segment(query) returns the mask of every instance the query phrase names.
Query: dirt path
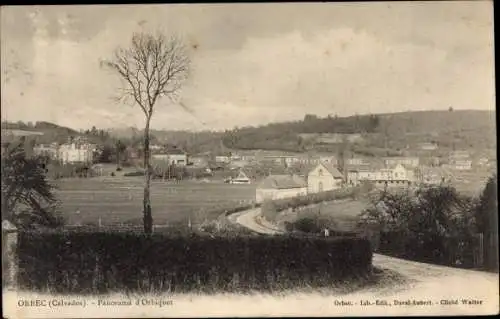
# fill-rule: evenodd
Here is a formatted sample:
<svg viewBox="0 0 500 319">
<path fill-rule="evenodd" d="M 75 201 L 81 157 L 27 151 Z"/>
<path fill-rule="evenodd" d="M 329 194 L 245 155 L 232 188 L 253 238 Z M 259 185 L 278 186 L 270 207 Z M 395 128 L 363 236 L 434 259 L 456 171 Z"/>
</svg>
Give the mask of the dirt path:
<svg viewBox="0 0 500 319">
<path fill-rule="evenodd" d="M 498 286 L 499 278 L 498 274 L 467 270 L 422 263 L 400 259 L 378 254 L 373 254 L 373 265 L 379 269 L 392 271 L 404 276 L 411 284 L 408 288 L 415 293 L 424 289 L 428 289 L 449 295 L 454 295 L 459 294 L 465 298 L 475 291 L 479 290 L 489 296 L 496 296 L 498 300 Z M 237 223 L 254 231 L 263 234 L 274 235 L 283 233 L 274 227 L 269 227 L 269 222 L 259 222 L 260 218 L 260 209 L 256 208 L 248 211 L 242 212 L 232 217 L 232 221 Z"/>
</svg>

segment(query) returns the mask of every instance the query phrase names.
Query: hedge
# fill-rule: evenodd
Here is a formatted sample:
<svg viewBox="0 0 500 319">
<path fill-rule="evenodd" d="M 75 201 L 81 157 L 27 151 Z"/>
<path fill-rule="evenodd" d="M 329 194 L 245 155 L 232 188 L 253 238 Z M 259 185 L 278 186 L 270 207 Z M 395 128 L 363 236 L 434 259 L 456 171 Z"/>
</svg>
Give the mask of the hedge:
<svg viewBox="0 0 500 319">
<path fill-rule="evenodd" d="M 18 249 L 19 263 L 19 289 L 68 294 L 89 294 L 119 292 L 133 293 L 156 292 L 203 292 L 265 290 L 269 291 L 304 287 L 328 287 L 352 278 L 363 276 L 371 269 L 372 252 L 369 241 L 358 238 L 309 238 L 288 236 L 246 237 L 223 238 L 219 237 L 149 235 L 129 233 L 32 233 L 22 232 L 19 237 Z"/>
<path fill-rule="evenodd" d="M 346 188 L 342 189 L 311 194 L 284 199 L 263 202 L 262 207 L 262 214 L 266 219 L 270 221 L 274 221 L 276 217 L 280 212 L 290 208 L 293 209 L 300 207 L 306 206 L 323 202 L 328 201 L 339 200 L 351 198 L 360 190 L 357 188 Z"/>
</svg>

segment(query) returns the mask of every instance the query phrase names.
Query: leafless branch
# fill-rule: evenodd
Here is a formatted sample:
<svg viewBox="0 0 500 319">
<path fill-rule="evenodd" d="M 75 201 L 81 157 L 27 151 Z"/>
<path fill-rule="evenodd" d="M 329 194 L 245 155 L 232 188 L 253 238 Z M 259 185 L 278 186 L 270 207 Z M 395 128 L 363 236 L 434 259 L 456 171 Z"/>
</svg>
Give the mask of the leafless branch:
<svg viewBox="0 0 500 319">
<path fill-rule="evenodd" d="M 151 118 L 156 103 L 160 98 L 165 96 L 172 100 L 176 100 L 181 87 L 189 72 L 190 61 L 185 47 L 180 39 L 174 36 L 169 38 L 162 34 L 153 35 L 145 33 L 137 33 L 133 35 L 130 47 L 126 48 L 117 48 L 111 61 L 105 61 L 101 64 L 115 72 L 123 81 L 123 87 L 115 98 L 119 101 L 126 101 L 131 100 L 140 107 L 147 119 Z"/>
</svg>

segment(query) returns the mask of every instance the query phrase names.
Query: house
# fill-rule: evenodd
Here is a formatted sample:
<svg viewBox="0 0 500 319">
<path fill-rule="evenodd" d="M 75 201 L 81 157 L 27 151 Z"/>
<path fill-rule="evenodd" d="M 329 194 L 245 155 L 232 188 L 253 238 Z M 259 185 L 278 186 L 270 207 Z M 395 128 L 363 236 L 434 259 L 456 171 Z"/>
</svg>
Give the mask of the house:
<svg viewBox="0 0 500 319">
<path fill-rule="evenodd" d="M 419 148 L 422 150 L 436 150 L 438 149 L 438 145 L 435 143 L 429 142 L 419 143 Z"/>
<path fill-rule="evenodd" d="M 231 178 L 229 181 L 229 183 L 234 184 L 250 184 L 251 182 L 251 180 L 246 173 L 242 170 L 240 170 L 238 174 L 235 178 Z"/>
<path fill-rule="evenodd" d="M 273 200 L 296 197 L 297 196 L 302 196 L 307 194 L 307 182 L 302 178 L 296 175 L 270 175 L 263 179 L 259 184 L 256 189 L 256 202 L 261 203 L 266 200 Z"/>
<path fill-rule="evenodd" d="M 231 157 L 226 155 L 219 155 L 215 156 L 215 162 L 219 164 L 227 164 L 231 162 Z"/>
<path fill-rule="evenodd" d="M 321 162 L 314 168 L 309 172 L 307 182 L 308 189 L 308 193 L 315 193 L 337 189 L 342 187 L 344 178 L 341 172 L 334 166 L 328 163 Z"/>
<path fill-rule="evenodd" d="M 456 170 L 471 170 L 472 168 L 472 162 L 471 160 L 467 160 L 463 159 L 465 160 L 455 160 L 453 164 L 452 162 L 452 168 Z"/>
<path fill-rule="evenodd" d="M 332 164 L 330 165 L 336 166 L 338 165 L 338 161 L 336 157 L 332 155 L 330 156 L 326 156 L 326 155 L 324 156 L 320 156 L 319 161 L 320 159 L 320 162 L 325 163 Z"/>
<path fill-rule="evenodd" d="M 60 145 L 57 152 L 57 156 L 58 160 L 64 164 L 77 163 L 90 163 L 93 161 L 94 153 L 96 150 L 96 146 L 85 142 L 75 141 L 70 142 L 72 143 L 67 143 Z"/>
<path fill-rule="evenodd" d="M 204 156 L 191 156 L 193 157 L 189 157 L 189 165 L 191 165 L 194 167 L 208 167 L 209 165 L 209 161 L 208 157 Z"/>
<path fill-rule="evenodd" d="M 400 164 L 398 164 L 391 168 L 369 169 L 351 169 L 347 171 L 347 183 L 351 185 L 357 185 L 364 181 L 374 182 L 375 186 L 384 187 L 405 187 L 411 185 L 415 179 L 413 171 Z"/>
<path fill-rule="evenodd" d="M 345 164 L 348 165 L 356 166 L 361 165 L 368 165 L 369 163 L 367 159 L 356 157 L 352 157 L 354 158 L 349 158 L 345 159 Z"/>
<path fill-rule="evenodd" d="M 364 181 L 375 181 L 378 173 L 378 170 L 374 168 L 364 165 L 365 166 L 360 166 L 349 168 L 345 171 L 347 171 L 347 181 L 346 179 L 347 184 L 352 186 L 356 186 L 363 182 Z"/>
<path fill-rule="evenodd" d="M 152 157 L 155 160 L 159 160 L 164 161 L 168 164 L 170 165 L 172 164 L 178 166 L 186 166 L 188 163 L 188 155 L 183 151 L 180 149 L 174 148 L 172 149 L 166 150 L 159 154 L 153 154 Z"/>
<path fill-rule="evenodd" d="M 450 151 L 449 158 L 450 162 L 452 162 L 456 160 L 464 159 L 468 159 L 471 155 L 469 151 L 465 150 L 456 150 L 451 152 Z"/>
<path fill-rule="evenodd" d="M 404 165 L 410 167 L 415 167 L 419 166 L 419 158 L 417 157 L 387 157 L 383 159 L 386 166 L 387 167 L 393 167 L 399 165 L 399 164 Z"/>
</svg>

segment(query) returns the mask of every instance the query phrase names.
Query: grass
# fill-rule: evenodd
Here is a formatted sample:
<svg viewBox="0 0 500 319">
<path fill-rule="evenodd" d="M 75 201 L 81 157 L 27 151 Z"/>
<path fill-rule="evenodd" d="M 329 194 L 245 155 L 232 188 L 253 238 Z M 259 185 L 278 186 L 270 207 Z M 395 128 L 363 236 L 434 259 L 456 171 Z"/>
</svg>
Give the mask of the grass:
<svg viewBox="0 0 500 319">
<path fill-rule="evenodd" d="M 346 201 L 327 202 L 302 208 L 298 210 L 297 214 L 288 216 L 282 214 L 278 222 L 282 222 L 286 221 L 291 222 L 304 218 L 318 218 L 326 222 L 331 229 L 339 231 L 354 231 L 356 228 L 356 224 L 363 209 L 366 209 L 367 202 L 362 201 L 344 200 Z"/>
<path fill-rule="evenodd" d="M 139 177 L 105 177 L 107 178 L 71 179 L 60 180 L 53 182 L 57 186 L 56 195 L 60 203 L 60 209 L 68 224 L 98 224 L 100 217 L 102 225 L 111 225 L 124 223 L 141 225 L 142 218 L 143 179 Z M 220 215 L 220 211 L 234 206 L 243 201 L 252 201 L 255 196 L 255 185 L 236 185 L 217 183 L 200 183 L 185 181 L 179 183 L 173 182 L 152 181 L 151 190 L 151 198 L 154 222 L 157 225 L 187 223 L 190 218 L 192 223 L 200 223 L 208 219 L 215 219 Z"/>
</svg>

